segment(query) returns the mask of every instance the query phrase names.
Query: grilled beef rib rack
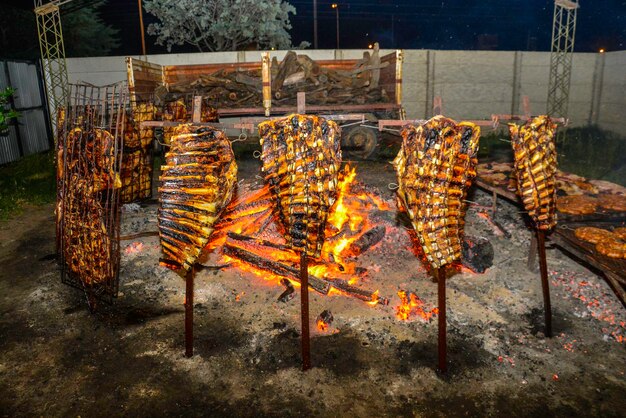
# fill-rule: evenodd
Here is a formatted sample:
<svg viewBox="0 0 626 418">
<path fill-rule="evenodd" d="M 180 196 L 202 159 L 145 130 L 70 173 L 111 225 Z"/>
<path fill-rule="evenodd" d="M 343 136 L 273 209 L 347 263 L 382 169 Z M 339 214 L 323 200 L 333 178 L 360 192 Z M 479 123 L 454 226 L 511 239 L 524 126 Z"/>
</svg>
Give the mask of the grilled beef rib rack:
<svg viewBox="0 0 626 418">
<path fill-rule="evenodd" d="M 337 124 L 320 117 L 299 115 L 291 115 L 284 118 L 264 122 L 259 125 L 262 149 L 263 173 L 277 204 L 276 209 L 280 220 L 285 229 L 287 244 L 294 250 L 315 257 L 319 257 L 324 239 L 324 232 L 329 211 L 336 199 L 337 193 L 338 174 L 341 162 L 340 141 Z"/>
<path fill-rule="evenodd" d="M 517 189 L 525 207 L 538 229 L 543 230 L 551 230 L 556 224 L 556 184 L 557 158 L 554 137 L 556 126 L 547 116 L 538 116 L 526 122 L 522 127 L 510 123 L 509 128 L 514 154 L 514 171 L 517 177 Z"/>
<path fill-rule="evenodd" d="M 230 142 L 222 131 L 208 127 L 200 127 L 184 124 L 175 128 L 170 150 L 165 155 L 166 165 L 162 166 L 162 174 L 160 178 L 160 207 L 158 213 L 158 222 L 161 244 L 165 258 L 160 263 L 174 270 L 183 276 L 193 267 L 209 240 L 214 224 L 231 199 L 236 182 L 237 168 Z"/>
<path fill-rule="evenodd" d="M 436 116 L 420 126 L 407 126 L 402 130 L 403 141 L 401 149 L 394 161 L 399 186 L 398 195 L 401 204 L 407 211 L 420 243 L 432 268 L 439 268 L 460 258 L 466 205 L 464 201 L 468 188 L 476 174 L 477 152 L 480 129 L 474 124 L 467 122 L 458 123 L 442 116 Z"/>
</svg>

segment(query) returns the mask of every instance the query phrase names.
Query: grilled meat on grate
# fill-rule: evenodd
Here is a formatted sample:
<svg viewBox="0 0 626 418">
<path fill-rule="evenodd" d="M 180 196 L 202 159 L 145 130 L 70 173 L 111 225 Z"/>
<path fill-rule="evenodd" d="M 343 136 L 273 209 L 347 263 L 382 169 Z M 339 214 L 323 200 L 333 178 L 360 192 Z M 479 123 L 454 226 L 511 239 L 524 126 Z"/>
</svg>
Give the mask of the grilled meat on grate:
<svg viewBox="0 0 626 418">
<path fill-rule="evenodd" d="M 461 244 L 466 206 L 464 202 L 467 190 L 476 174 L 477 152 L 480 129 L 471 123 L 464 122 L 458 125 L 452 120 L 438 115 L 420 126 L 407 126 L 402 130 L 403 143 L 400 151 L 394 161 L 399 186 L 398 193 L 400 202 L 407 211 L 425 254 L 432 267 L 437 268 L 459 259 L 461 254 Z"/>
<path fill-rule="evenodd" d="M 214 229 L 213 225 L 232 197 L 237 177 L 237 167 L 231 145 L 224 132 L 208 127 L 198 127 L 186 124 L 175 127 L 175 133 L 172 138 L 170 151 L 165 154 L 166 165 L 162 167 L 159 192 L 161 205 L 158 214 L 158 221 L 162 249 L 167 259 L 174 263 L 164 262 L 163 264 L 176 270 L 189 271 L 200 255 Z"/>
<path fill-rule="evenodd" d="M 337 196 L 337 183 L 341 160 L 340 141 L 337 124 L 320 117 L 300 115 L 292 115 L 280 119 L 264 122 L 259 125 L 259 133 L 261 138 L 263 170 L 265 178 L 277 203 L 277 212 L 286 230 L 287 243 L 294 250 L 305 251 L 307 255 L 315 257 L 320 255 L 324 239 L 324 231 L 329 211 Z"/>
</svg>

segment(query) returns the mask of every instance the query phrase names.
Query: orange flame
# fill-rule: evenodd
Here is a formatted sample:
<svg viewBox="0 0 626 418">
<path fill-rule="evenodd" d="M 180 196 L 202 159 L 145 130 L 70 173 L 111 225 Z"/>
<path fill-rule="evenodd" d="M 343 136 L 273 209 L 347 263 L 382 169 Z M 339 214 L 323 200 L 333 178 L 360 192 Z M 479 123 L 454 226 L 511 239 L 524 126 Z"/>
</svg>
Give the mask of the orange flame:
<svg viewBox="0 0 626 418">
<path fill-rule="evenodd" d="M 374 208 L 380 210 L 390 210 L 392 206 L 376 194 L 360 190 L 356 193 L 352 190 L 356 183 L 356 169 L 346 165 L 345 169 L 339 173 L 338 195 L 327 221 L 326 240 L 322 249 L 321 260 L 310 260 L 308 271 L 310 275 L 327 280 L 340 279 L 353 286 L 358 284 L 359 278 L 356 272 L 356 263 L 352 258 L 351 245 L 365 233 L 375 226 L 375 222 L 369 219 L 368 215 Z M 262 237 L 276 245 L 287 245 L 273 216 L 272 200 L 268 186 L 266 186 L 256 191 L 242 191 L 232 200 L 215 229 L 206 250 L 210 251 L 221 247 L 228 242 L 232 243 L 228 238 L 228 233 L 237 233 L 257 238 Z M 220 253 L 219 262 L 253 274 L 269 285 L 280 285 L 281 276 L 264 270 L 240 260 Z M 264 258 L 295 267 L 299 265 L 299 254 L 285 248 L 276 248 L 265 246 L 259 246 Z M 372 306 L 378 305 L 378 293 L 376 292 L 370 301 L 365 302 Z M 331 287 L 329 295 L 346 295 L 343 291 Z M 293 285 L 300 286 L 295 281 Z"/>
<path fill-rule="evenodd" d="M 329 324 L 324 321 L 323 319 L 319 318 L 317 321 L 317 329 L 322 332 L 324 332 L 328 331 L 329 327 Z"/>
<path fill-rule="evenodd" d="M 403 290 L 399 290 L 398 295 L 400 298 L 400 305 L 396 307 L 396 316 L 399 320 L 408 321 L 412 315 L 416 315 L 426 321 L 429 321 L 434 315 L 438 314 L 438 308 L 431 309 L 430 311 L 424 308 L 424 302 L 415 294 L 411 292 L 407 294 L 407 292 Z"/>
</svg>

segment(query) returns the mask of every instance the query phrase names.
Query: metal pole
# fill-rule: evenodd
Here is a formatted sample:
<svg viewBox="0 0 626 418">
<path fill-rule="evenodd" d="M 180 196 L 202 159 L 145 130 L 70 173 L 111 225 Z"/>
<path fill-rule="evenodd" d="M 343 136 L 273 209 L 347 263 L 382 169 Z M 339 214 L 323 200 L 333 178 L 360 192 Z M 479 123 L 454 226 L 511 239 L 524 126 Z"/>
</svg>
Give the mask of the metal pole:
<svg viewBox="0 0 626 418">
<path fill-rule="evenodd" d="M 338 49 L 340 48 L 339 37 L 339 8 L 338 4 L 335 8 L 336 12 L 336 48 Z"/>
<path fill-rule="evenodd" d="M 537 245 L 539 254 L 539 258 L 543 293 L 545 316 L 545 335 L 548 337 L 552 337 L 552 317 L 551 306 L 550 293 L 547 269 L 547 265 L 545 247 L 545 231 L 537 229 Z"/>
<path fill-rule="evenodd" d="M 302 360 L 302 369 L 305 371 L 311 368 L 310 349 L 309 317 L 308 281 L 308 263 L 306 251 L 301 252 L 300 267 L 301 297 L 301 324 L 302 332 L 301 336 Z"/>
<path fill-rule="evenodd" d="M 314 26 L 314 49 L 318 49 L 318 29 L 317 20 L 318 22 L 317 13 L 317 0 L 313 0 L 313 6 Z"/>
<path fill-rule="evenodd" d="M 146 56 L 145 34 L 144 27 L 143 19 L 142 6 L 142 0 L 138 0 L 138 4 L 139 18 L 141 34 L 142 52 L 142 56 Z"/>
<path fill-rule="evenodd" d="M 447 363 L 446 359 L 447 355 L 446 320 L 446 291 L 445 284 L 446 276 L 445 267 L 437 268 L 438 290 L 438 369 L 440 373 L 447 373 Z"/>
<path fill-rule="evenodd" d="M 193 265 L 185 277 L 186 282 L 185 303 L 185 356 L 189 358 L 193 356 L 193 310 L 194 288 L 195 269 Z"/>
</svg>

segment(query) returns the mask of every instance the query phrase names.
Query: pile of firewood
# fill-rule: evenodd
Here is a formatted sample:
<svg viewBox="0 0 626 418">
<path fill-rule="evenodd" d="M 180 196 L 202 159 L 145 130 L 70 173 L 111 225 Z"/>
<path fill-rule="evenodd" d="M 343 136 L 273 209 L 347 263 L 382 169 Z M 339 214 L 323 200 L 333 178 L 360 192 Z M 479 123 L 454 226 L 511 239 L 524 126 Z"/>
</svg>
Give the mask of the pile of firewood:
<svg viewBox="0 0 626 418">
<path fill-rule="evenodd" d="M 362 59 L 357 61 L 352 69 L 342 70 L 322 66 L 306 55 L 289 51 L 280 63 L 274 56 L 271 67 L 271 81 L 272 103 L 276 105 L 295 105 L 297 92 L 306 92 L 306 103 L 312 105 L 327 105 L 360 104 L 386 102 L 390 100 L 388 93 L 379 85 L 380 71 L 390 63 L 381 63 L 377 46 L 372 52 L 365 51 Z M 161 99 L 166 102 L 175 100 L 186 94 L 202 95 L 218 108 L 257 107 L 263 104 L 261 68 L 257 69 L 230 71 L 223 69 L 209 75 L 200 75 L 196 80 L 179 82 L 156 90 Z"/>
</svg>

